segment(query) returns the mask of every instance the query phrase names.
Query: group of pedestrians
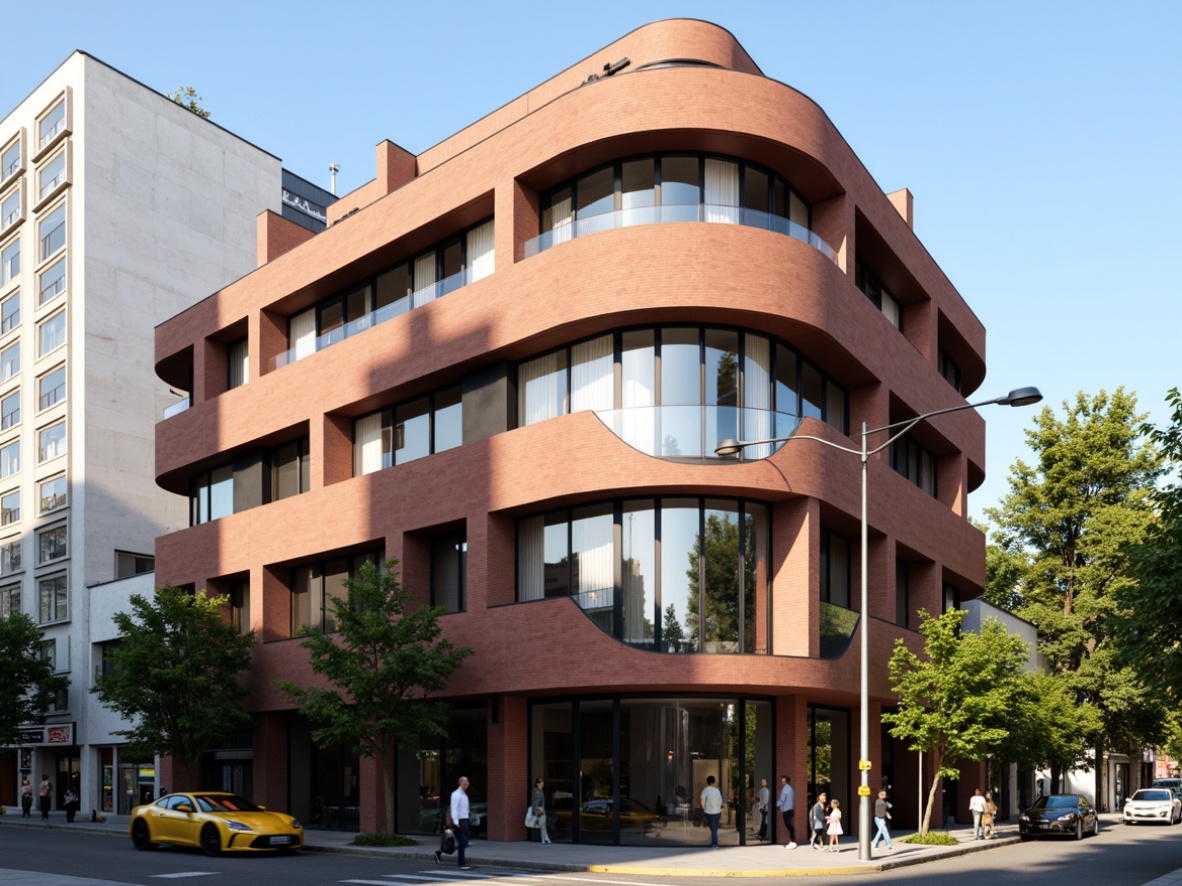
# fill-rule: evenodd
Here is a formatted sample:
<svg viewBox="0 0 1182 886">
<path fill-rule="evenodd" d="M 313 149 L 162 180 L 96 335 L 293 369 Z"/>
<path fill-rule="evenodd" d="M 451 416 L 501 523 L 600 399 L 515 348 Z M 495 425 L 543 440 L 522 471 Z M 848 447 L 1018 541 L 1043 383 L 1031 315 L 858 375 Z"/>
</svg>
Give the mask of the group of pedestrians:
<svg viewBox="0 0 1182 886">
<path fill-rule="evenodd" d="M 48 775 L 44 775 L 37 789 L 38 806 L 41 820 L 48 821 L 52 801 L 53 787 Z M 33 788 L 28 777 L 24 776 L 20 788 L 20 799 L 23 818 L 31 818 L 31 812 L 33 804 Z M 68 823 L 73 823 L 78 806 L 78 793 L 72 784 L 68 787 L 63 799 Z"/>
<path fill-rule="evenodd" d="M 992 798 L 991 791 L 986 791 L 983 796 L 980 788 L 976 788 L 969 802 L 969 808 L 973 818 L 974 840 L 993 839 L 996 833 L 994 824 L 998 808 Z"/>
</svg>

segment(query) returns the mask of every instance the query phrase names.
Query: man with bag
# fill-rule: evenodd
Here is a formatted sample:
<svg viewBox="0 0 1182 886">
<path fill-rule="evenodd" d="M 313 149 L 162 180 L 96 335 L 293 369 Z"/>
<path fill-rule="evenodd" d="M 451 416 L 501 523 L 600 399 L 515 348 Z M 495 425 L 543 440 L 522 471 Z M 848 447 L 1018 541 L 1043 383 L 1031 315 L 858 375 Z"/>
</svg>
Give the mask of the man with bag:
<svg viewBox="0 0 1182 886">
<path fill-rule="evenodd" d="M 443 852 L 450 854 L 451 850 L 447 846 L 449 836 L 453 836 L 458 850 L 458 865 L 460 870 L 470 870 L 471 866 L 466 863 L 465 851 L 470 841 L 470 825 L 469 820 L 470 808 L 467 792 L 471 781 L 465 776 L 458 778 L 458 786 L 451 796 L 447 823 L 441 848 L 435 852 L 435 861 L 441 864 Z"/>
</svg>

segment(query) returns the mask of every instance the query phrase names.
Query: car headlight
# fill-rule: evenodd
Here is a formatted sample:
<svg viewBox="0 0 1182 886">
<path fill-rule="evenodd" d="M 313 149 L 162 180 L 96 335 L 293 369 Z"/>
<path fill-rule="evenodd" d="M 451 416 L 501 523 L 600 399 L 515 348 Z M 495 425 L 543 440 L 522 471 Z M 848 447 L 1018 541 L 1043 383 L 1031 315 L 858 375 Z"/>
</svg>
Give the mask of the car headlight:
<svg viewBox="0 0 1182 886">
<path fill-rule="evenodd" d="M 1078 817 L 1076 813 L 1068 813 L 1062 817 L 1064 821 L 1070 822 L 1074 821 Z"/>
<path fill-rule="evenodd" d="M 291 828 L 297 830 L 302 829 L 300 822 L 296 819 L 292 818 L 290 824 Z"/>
<path fill-rule="evenodd" d="M 250 826 L 244 823 L 233 820 L 225 820 L 225 823 L 230 830 L 235 831 L 249 831 L 253 829 Z"/>
<path fill-rule="evenodd" d="M 1019 817 L 1019 821 L 1024 822 L 1029 822 L 1030 820 L 1029 816 L 1025 813 L 1022 813 Z"/>
</svg>

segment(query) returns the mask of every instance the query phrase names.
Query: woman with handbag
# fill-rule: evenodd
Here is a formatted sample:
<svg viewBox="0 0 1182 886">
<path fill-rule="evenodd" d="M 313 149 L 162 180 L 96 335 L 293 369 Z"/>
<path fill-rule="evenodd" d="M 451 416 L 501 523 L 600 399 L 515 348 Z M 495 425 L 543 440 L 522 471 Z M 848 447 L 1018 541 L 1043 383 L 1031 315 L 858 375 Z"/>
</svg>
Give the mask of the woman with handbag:
<svg viewBox="0 0 1182 886">
<path fill-rule="evenodd" d="M 540 834 L 540 841 L 543 845 L 552 843 L 547 831 L 546 825 L 544 783 L 543 778 L 537 778 L 532 791 L 530 807 L 527 811 L 526 822 L 527 827 L 538 830 Z"/>
</svg>

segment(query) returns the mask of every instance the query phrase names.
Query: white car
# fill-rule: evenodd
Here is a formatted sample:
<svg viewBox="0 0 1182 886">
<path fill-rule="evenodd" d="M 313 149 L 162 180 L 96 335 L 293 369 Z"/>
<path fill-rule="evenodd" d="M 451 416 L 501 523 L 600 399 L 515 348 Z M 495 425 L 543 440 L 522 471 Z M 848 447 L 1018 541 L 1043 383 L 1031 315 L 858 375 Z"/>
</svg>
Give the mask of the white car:
<svg viewBox="0 0 1182 886">
<path fill-rule="evenodd" d="M 1124 802 L 1123 819 L 1126 824 L 1135 824 L 1140 822 L 1170 824 L 1182 821 L 1182 802 L 1174 792 L 1167 788 L 1145 788 L 1137 791 Z"/>
</svg>

